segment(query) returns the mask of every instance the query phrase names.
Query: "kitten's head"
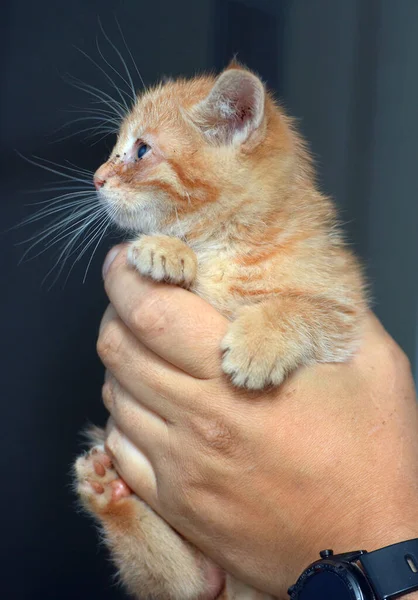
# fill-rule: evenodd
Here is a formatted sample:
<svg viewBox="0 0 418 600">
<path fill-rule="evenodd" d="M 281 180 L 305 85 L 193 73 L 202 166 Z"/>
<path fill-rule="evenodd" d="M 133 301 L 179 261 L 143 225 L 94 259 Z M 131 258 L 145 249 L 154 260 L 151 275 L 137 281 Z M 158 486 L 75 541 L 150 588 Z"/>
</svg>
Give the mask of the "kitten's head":
<svg viewBox="0 0 418 600">
<path fill-rule="evenodd" d="M 234 211 L 259 188 L 260 176 L 268 179 L 273 160 L 279 156 L 285 157 L 289 146 L 289 129 L 258 76 L 234 63 L 217 77 L 199 77 L 188 80 L 169 81 L 143 94 L 122 123 L 116 144 L 108 160 L 96 171 L 94 179 L 100 201 L 104 203 L 113 219 L 120 227 L 134 232 L 155 233 L 173 232 L 188 233 L 203 216 L 213 219 Z"/>
</svg>

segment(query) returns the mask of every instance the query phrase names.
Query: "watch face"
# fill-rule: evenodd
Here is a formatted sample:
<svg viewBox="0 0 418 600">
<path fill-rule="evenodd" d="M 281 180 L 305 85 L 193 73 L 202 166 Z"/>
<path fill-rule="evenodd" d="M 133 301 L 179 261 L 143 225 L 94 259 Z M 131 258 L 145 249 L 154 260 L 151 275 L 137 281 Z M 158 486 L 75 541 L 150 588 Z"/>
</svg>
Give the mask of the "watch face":
<svg viewBox="0 0 418 600">
<path fill-rule="evenodd" d="M 331 572 L 322 571 L 322 572 L 312 576 L 306 580 L 302 590 L 299 591 L 298 600 L 357 600 L 363 596 L 359 597 L 354 590 L 350 590 L 342 578 L 330 571 Z"/>
</svg>

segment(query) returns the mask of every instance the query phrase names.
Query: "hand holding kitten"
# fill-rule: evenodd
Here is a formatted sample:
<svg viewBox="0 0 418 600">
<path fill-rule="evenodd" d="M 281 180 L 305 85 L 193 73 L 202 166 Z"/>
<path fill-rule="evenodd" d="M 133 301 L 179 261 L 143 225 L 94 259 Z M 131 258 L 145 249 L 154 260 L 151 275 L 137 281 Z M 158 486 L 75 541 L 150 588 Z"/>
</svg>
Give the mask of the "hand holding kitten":
<svg viewBox="0 0 418 600">
<path fill-rule="evenodd" d="M 108 310 L 102 324 L 98 347 L 102 360 L 111 373 L 104 388 L 104 400 L 112 416 L 108 426 L 107 448 L 121 476 L 153 509 L 215 561 L 242 580 L 281 598 L 304 566 L 316 557 L 319 548 L 331 546 L 338 552 L 364 545 L 369 550 L 416 535 L 417 510 L 416 467 L 418 460 L 418 417 L 413 384 L 406 358 L 372 315 L 368 317 L 361 349 L 349 363 L 317 365 L 297 371 L 279 388 L 265 392 L 251 392 L 233 387 L 222 374 L 219 346 L 229 322 L 201 299 L 187 291 L 141 278 L 127 264 L 124 249 L 115 259 L 106 277 L 106 289 L 114 309 Z"/>
</svg>

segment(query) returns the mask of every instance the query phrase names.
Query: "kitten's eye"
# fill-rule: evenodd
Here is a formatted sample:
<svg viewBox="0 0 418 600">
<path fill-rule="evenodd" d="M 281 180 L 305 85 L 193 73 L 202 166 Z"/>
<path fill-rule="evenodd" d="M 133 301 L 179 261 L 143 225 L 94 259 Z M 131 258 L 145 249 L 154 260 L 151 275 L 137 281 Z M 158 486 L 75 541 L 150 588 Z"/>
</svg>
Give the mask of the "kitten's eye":
<svg viewBox="0 0 418 600">
<path fill-rule="evenodd" d="M 148 152 L 150 148 L 151 147 L 144 143 L 141 143 L 138 149 L 137 154 L 138 159 L 140 159 Z"/>
</svg>

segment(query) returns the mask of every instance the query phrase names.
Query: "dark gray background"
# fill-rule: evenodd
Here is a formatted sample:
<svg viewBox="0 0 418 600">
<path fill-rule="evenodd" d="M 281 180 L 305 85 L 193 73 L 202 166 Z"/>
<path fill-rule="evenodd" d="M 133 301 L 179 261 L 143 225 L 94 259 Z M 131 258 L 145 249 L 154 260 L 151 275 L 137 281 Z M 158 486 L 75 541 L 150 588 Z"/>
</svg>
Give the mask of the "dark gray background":
<svg viewBox="0 0 418 600">
<path fill-rule="evenodd" d="M 2 63 L 1 128 L 1 229 L 8 229 L 33 211 L 24 205 L 47 197 L 24 194 L 56 178 L 31 167 L 15 155 L 14 149 L 61 162 L 66 159 L 93 170 L 104 160 L 112 140 L 91 146 L 79 136 L 55 144 L 53 131 L 72 116 L 64 112 L 72 105 L 88 106 L 88 98 L 61 80 L 66 71 L 99 87 L 105 87 L 104 76 L 73 47 L 76 45 L 97 59 L 95 44 L 99 15 L 113 41 L 123 50 L 114 15 L 118 18 L 146 83 L 154 82 L 163 74 L 186 74 L 223 66 L 235 52 L 277 90 L 290 112 L 298 118 L 315 154 L 322 189 L 336 198 L 350 238 L 367 265 L 378 315 L 417 366 L 417 240 L 418 38 L 418 3 L 414 0 L 341 0 L 240 0 L 156 0 L 150 1 L 75 0 L 71 2 L 15 0 L 3 1 L 0 38 Z M 78 432 L 88 420 L 100 423 L 106 418 L 99 399 L 103 370 L 95 354 L 96 329 L 106 303 L 99 268 L 112 239 L 108 238 L 99 248 L 85 284 L 82 280 L 87 260 L 77 267 L 64 287 L 64 275 L 50 291 L 40 283 L 53 263 L 52 251 L 17 267 L 25 247 L 15 245 L 34 232 L 33 226 L 1 235 L 1 299 L 2 481 L 1 597 L 6 599 L 81 600 L 120 598 L 125 597 L 113 584 L 105 553 L 98 549 L 92 524 L 75 513 L 68 469 L 79 448 Z"/>
</svg>

